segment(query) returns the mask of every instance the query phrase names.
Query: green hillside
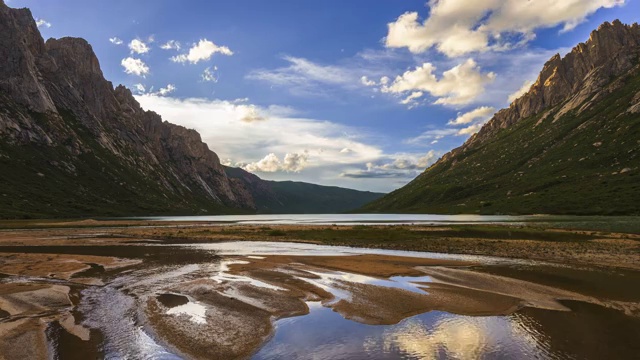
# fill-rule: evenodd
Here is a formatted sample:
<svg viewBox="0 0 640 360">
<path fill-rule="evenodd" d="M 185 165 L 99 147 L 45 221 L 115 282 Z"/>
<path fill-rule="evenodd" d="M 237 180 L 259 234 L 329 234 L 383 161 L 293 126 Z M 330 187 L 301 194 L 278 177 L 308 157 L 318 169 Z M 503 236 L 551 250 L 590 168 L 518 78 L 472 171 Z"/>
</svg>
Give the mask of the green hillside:
<svg viewBox="0 0 640 360">
<path fill-rule="evenodd" d="M 564 103 L 555 106 L 542 121 L 543 113 L 523 119 L 504 129 L 500 129 L 489 139 L 472 145 L 438 162 L 407 185 L 364 207 L 363 211 L 384 212 L 514 214 L 542 213 L 565 214 L 640 214 L 640 114 L 628 111 L 630 102 L 640 93 L 640 70 L 635 70 L 620 78 L 611 80 L 623 85 L 602 98 L 587 110 L 577 115 L 574 110 L 554 120 L 554 116 Z"/>
</svg>

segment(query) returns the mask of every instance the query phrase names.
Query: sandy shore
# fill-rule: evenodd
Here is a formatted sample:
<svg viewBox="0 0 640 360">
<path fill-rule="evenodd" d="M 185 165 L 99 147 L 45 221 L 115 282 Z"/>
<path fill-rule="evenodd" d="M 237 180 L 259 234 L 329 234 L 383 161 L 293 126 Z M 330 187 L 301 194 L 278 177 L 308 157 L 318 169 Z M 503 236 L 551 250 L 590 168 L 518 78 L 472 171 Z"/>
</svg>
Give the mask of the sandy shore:
<svg viewBox="0 0 640 360">
<path fill-rule="evenodd" d="M 567 264 L 579 264 L 617 268 L 640 269 L 640 234 L 599 232 L 561 229 L 541 229 L 536 227 L 479 225 L 475 226 L 361 226 L 299 225 L 227 225 L 200 223 L 182 223 L 135 221 L 105 221 L 86 220 L 76 221 L 21 222 L 20 226 L 29 229 L 7 229 L 0 231 L 0 246 L 85 245 L 123 245 L 140 242 L 177 244 L 182 243 L 200 243 L 226 241 L 259 241 L 304 242 L 317 244 L 444 253 L 481 255 L 546 261 Z M 4 228 L 14 224 L 4 222 Z"/>
</svg>

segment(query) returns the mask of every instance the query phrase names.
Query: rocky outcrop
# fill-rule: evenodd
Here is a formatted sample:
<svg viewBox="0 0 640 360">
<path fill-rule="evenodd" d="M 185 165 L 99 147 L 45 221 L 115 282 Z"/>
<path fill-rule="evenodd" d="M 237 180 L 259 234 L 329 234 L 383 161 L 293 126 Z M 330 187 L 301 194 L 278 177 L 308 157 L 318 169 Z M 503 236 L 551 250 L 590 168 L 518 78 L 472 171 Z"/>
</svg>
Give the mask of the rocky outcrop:
<svg viewBox="0 0 640 360">
<path fill-rule="evenodd" d="M 3 59 L 0 68 L 0 90 L 11 95 L 17 102 L 25 105 L 31 110 L 38 112 L 55 111 L 55 106 L 42 81 L 42 76 L 38 69 L 42 65 L 47 66 L 48 58 L 41 55 L 46 53 L 44 43 L 29 9 L 11 9 L 2 2 L 0 6 L 0 58 Z"/>
<path fill-rule="evenodd" d="M 234 208 L 252 211 L 256 208 L 253 199 L 244 192 L 234 190 L 216 154 L 208 148 L 196 131 L 165 122 L 155 113 L 143 110 L 125 86 L 114 87 L 104 77 L 98 60 L 91 46 L 83 39 L 68 37 L 43 41 L 29 9 L 13 9 L 0 2 L 0 58 L 4 59 L 0 67 L 0 133 L 3 142 L 13 149 L 17 146 L 44 146 L 56 151 L 64 149 L 69 163 L 75 168 L 87 167 L 87 157 L 95 157 L 105 167 L 105 175 L 117 179 L 131 173 L 143 183 L 134 186 L 125 181 L 118 181 L 131 192 L 139 192 L 142 187 L 156 192 L 157 197 L 186 204 L 196 197 L 199 204 L 212 204 L 212 208 Z M 144 203 L 145 195 L 139 193 L 140 201 Z M 51 163 L 61 164 L 52 158 Z"/>
<path fill-rule="evenodd" d="M 554 55 L 544 66 L 537 80 L 526 93 L 514 101 L 508 108 L 501 110 L 475 135 L 463 147 L 467 147 L 491 138 L 500 129 L 506 128 L 522 119 L 539 114 L 560 104 L 564 104 L 554 115 L 555 119 L 573 110 L 580 112 L 587 109 L 603 95 L 600 91 L 615 78 L 625 73 L 637 65 L 640 52 L 640 27 L 637 23 L 632 25 L 622 24 L 618 19 L 611 23 L 605 22 L 598 29 L 593 31 L 587 41 L 576 46 L 563 58 L 558 54 Z"/>
<path fill-rule="evenodd" d="M 80 38 L 42 39 L 29 9 L 10 9 L 0 0 L 0 85 L 0 217 L 59 217 L 107 215 L 111 216 L 134 215 L 221 213 L 240 212 L 336 212 L 350 210 L 380 196 L 373 193 L 301 183 L 266 181 L 241 169 L 225 167 L 194 130 L 166 122 L 156 113 L 142 109 L 129 89 L 121 85 L 115 86 L 104 78 L 99 62 L 90 44 Z"/>
</svg>

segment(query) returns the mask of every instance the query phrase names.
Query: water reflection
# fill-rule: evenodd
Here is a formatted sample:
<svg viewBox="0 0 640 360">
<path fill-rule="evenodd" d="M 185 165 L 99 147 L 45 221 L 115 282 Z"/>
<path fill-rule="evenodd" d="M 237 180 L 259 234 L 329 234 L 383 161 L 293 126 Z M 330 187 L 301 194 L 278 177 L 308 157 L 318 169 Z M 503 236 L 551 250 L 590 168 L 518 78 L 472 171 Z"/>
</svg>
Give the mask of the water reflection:
<svg viewBox="0 0 640 360">
<path fill-rule="evenodd" d="M 537 342 L 529 333 L 520 331 L 520 327 L 507 317 L 472 317 L 458 316 L 441 313 L 437 320 L 433 323 L 423 317 L 417 317 L 411 318 L 384 332 L 381 338 L 368 338 L 366 344 L 367 351 L 374 354 L 381 350 L 386 353 L 398 353 L 410 358 L 425 359 L 451 358 L 457 359 L 500 358 L 525 358 L 533 355 L 540 357 L 544 352 L 538 346 Z"/>
<path fill-rule="evenodd" d="M 443 312 L 435 311 L 411 317 L 394 326 L 377 326 L 367 325 L 348 320 L 326 308 L 314 303 L 310 303 L 311 312 L 308 316 L 281 320 L 276 323 L 276 334 L 272 340 L 254 355 L 253 359 L 367 359 L 371 358 L 378 359 L 486 359 L 553 358 L 535 337 L 514 318 L 506 316 L 488 317 L 477 317 L 459 316 Z"/>
</svg>

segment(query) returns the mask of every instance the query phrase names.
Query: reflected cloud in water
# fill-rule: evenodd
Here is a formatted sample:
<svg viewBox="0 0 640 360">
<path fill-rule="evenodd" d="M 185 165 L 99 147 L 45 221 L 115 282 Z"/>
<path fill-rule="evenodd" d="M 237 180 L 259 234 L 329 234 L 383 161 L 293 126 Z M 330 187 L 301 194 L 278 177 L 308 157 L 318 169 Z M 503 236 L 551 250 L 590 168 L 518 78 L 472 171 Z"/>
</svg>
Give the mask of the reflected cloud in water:
<svg viewBox="0 0 640 360">
<path fill-rule="evenodd" d="M 452 358 L 457 359 L 500 358 L 525 358 L 531 356 L 545 357 L 544 352 L 538 345 L 538 341 L 534 338 L 510 317 L 468 317 L 441 313 L 438 319 L 433 323 L 421 316 L 410 318 L 384 331 L 381 337 L 370 337 L 365 340 L 365 350 L 371 354 L 383 353 L 398 353 L 413 359 L 429 359 Z"/>
</svg>

